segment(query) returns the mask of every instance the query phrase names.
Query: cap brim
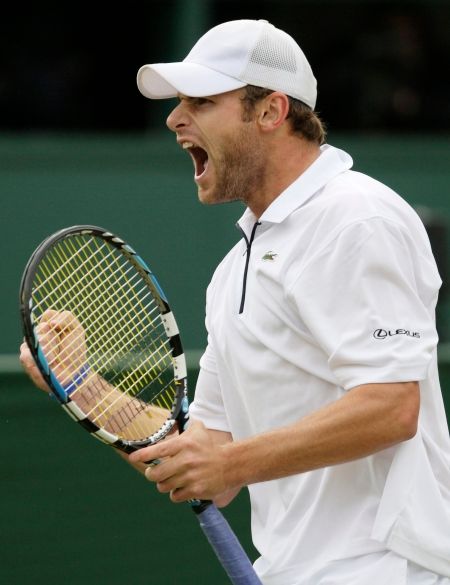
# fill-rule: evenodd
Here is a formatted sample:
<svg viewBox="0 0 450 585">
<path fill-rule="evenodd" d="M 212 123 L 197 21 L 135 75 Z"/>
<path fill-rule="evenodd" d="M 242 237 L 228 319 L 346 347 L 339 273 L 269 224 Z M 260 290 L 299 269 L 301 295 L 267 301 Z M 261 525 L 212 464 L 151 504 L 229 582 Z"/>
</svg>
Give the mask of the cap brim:
<svg viewBox="0 0 450 585">
<path fill-rule="evenodd" d="M 191 97 L 202 97 L 219 94 L 245 87 L 246 83 L 198 64 L 184 61 L 185 62 L 164 63 L 145 65 L 139 69 L 137 76 L 137 84 L 140 92 L 146 97 L 152 99 L 162 99 L 176 97 L 179 93 Z"/>
</svg>

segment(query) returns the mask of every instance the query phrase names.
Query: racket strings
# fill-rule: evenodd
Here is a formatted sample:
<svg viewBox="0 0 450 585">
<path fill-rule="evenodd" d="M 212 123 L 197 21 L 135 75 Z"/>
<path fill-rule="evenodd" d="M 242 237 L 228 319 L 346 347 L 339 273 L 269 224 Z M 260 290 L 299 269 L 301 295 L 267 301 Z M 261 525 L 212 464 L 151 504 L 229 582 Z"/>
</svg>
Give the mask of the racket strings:
<svg viewBox="0 0 450 585">
<path fill-rule="evenodd" d="M 169 355 L 170 348 L 168 346 L 167 336 L 163 332 L 157 338 L 153 337 L 152 340 L 153 345 L 158 344 L 156 351 L 149 354 L 145 361 L 141 361 L 140 365 L 142 366 L 146 361 L 152 364 L 152 372 L 156 380 L 156 369 L 162 359 L 167 358 Z M 154 356 L 156 353 L 160 354 L 162 345 L 157 342 L 161 339 L 164 339 L 165 345 L 165 354 L 159 356 L 159 360 L 155 361 Z M 93 361 L 91 356 L 90 361 L 90 367 L 99 366 L 101 358 Z M 68 347 L 73 346 L 77 346 L 79 339 L 74 339 Z M 65 356 L 69 362 L 72 354 L 76 352 L 75 348 L 72 353 Z M 134 341 L 138 338 L 138 334 L 135 334 L 133 338 L 127 341 Z M 139 312 L 143 312 L 150 304 L 148 304 L 139 310 Z M 132 372 L 124 382 L 127 382 L 135 372 Z M 172 365 L 171 358 L 168 362 L 166 368 Z M 109 352 L 104 352 L 102 357 L 106 358 Z M 104 336 L 101 336 L 98 341 L 104 341 Z M 136 351 L 133 355 L 136 362 Z M 152 312 L 156 311 L 156 307 L 153 307 Z M 146 352 L 148 352 L 148 348 L 146 347 Z M 137 391 L 135 388 L 134 390 L 135 394 Z M 135 381 L 139 381 L 139 379 L 135 379 Z M 140 380 L 143 379 L 141 375 Z M 118 385 L 120 388 L 121 384 Z M 110 349 L 109 353 L 111 353 Z"/>
<path fill-rule="evenodd" d="M 59 273 L 65 269 L 68 262 L 55 267 L 55 271 L 52 273 L 52 277 L 53 277 L 55 281 L 58 281 L 60 275 Z M 37 285 L 34 285 L 33 290 L 33 294 L 36 294 L 40 292 L 40 289 L 46 286 L 47 282 L 43 282 Z M 53 249 L 53 251 L 57 248 L 55 247 L 46 254 L 48 259 Z M 82 245 L 85 247 L 89 246 L 89 241 Z M 57 287 L 51 291 L 53 292 L 57 292 Z M 80 246 L 79 252 L 81 252 L 81 248 Z"/>
<path fill-rule="evenodd" d="M 82 292 L 81 286 L 82 280 L 73 282 L 77 269 L 73 273 L 58 271 L 56 278 L 59 282 L 57 287 L 38 302 L 35 296 L 34 312 L 42 305 L 46 308 L 47 304 L 54 308 L 67 307 L 70 298 L 70 305 L 77 306 L 78 314 L 82 319 L 84 313 L 91 308 L 87 304 L 90 295 L 84 294 L 84 300 L 81 296 Z M 51 254 L 48 254 L 46 259 L 51 268 L 49 269 L 45 260 L 41 264 L 41 268 L 46 278 L 43 282 L 37 275 L 37 279 L 43 284 L 48 284 L 48 280 L 55 276 L 52 270 L 56 267 Z M 75 337 L 73 341 L 65 347 L 66 360 L 69 367 L 73 361 L 73 356 L 78 350 L 80 339 Z M 67 289 L 65 293 L 59 296 L 61 284 L 68 283 L 72 283 Z M 68 370 L 66 379 L 61 375 L 63 384 L 67 383 L 71 376 Z M 57 248 L 53 252 L 60 257 Z M 76 316 L 73 316 L 73 323 L 77 322 Z M 59 281 L 60 276 L 64 278 L 64 282 Z M 73 345 L 73 351 L 69 354 L 69 350 Z M 57 328 L 56 324 L 53 329 L 55 332 Z M 99 317 L 95 320 L 99 321 Z"/>
<path fill-rule="evenodd" d="M 116 384 L 113 385 L 116 390 L 123 390 L 129 396 L 136 399 L 136 395 L 132 393 L 136 391 L 135 386 L 138 382 L 143 381 L 149 373 L 144 370 L 139 378 L 136 370 L 132 370 Z M 103 410 L 105 414 L 109 408 L 114 407 L 118 400 L 122 399 L 124 394 L 119 394 L 114 402 L 110 403 L 108 407 Z M 109 402 L 109 397 L 107 394 L 103 399 L 96 404 L 94 408 L 97 408 L 103 404 Z M 138 363 L 139 368 L 145 367 L 145 361 L 150 361 L 153 357 L 151 353 L 146 360 Z M 172 365 L 171 359 L 169 364 L 168 362 L 165 369 L 161 371 L 163 372 Z M 163 359 L 167 359 L 167 356 L 162 356 L 159 361 Z M 152 363 L 152 367 L 158 365 L 158 363 Z M 158 400 L 156 396 L 152 401 Z M 109 382 L 112 386 L 113 379 Z M 92 412 L 87 413 L 88 417 Z M 132 385 L 128 384 L 131 380 Z M 80 386 L 78 390 L 82 387 Z"/>
<path fill-rule="evenodd" d="M 96 337 L 98 344 L 106 344 L 110 331 L 106 328 L 111 322 L 113 323 L 114 315 L 111 314 L 105 319 L 106 312 L 98 315 L 89 321 L 88 326 L 92 329 L 98 328 Z M 135 317 L 137 319 L 141 318 L 141 313 L 147 312 L 147 315 L 150 315 L 158 310 L 157 304 L 149 302 L 139 310 Z M 76 352 L 78 348 L 79 339 L 75 339 L 65 347 L 68 363 L 70 363 L 70 359 Z M 102 356 L 105 358 L 111 353 L 111 348 L 98 356 L 94 361 L 90 360 L 92 366 L 100 367 Z M 90 304 L 79 309 L 78 315 L 81 321 L 86 321 L 85 314 L 92 308 Z M 126 329 L 126 324 L 123 324 L 115 330 L 116 335 L 121 333 Z M 129 343 L 135 341 L 142 336 L 136 332 L 132 337 L 128 339 Z M 107 300 L 97 306 L 98 310 L 102 309 Z M 72 321 L 76 322 L 77 320 L 74 316 Z M 151 296 L 149 291 L 145 296 Z M 88 299 L 90 295 L 86 295 Z M 71 353 L 67 352 L 71 349 Z M 124 351 L 125 354 L 125 346 Z"/>
<path fill-rule="evenodd" d="M 95 319 L 88 321 L 84 319 L 86 325 L 92 327 L 95 325 L 96 332 L 96 337 L 100 343 L 106 344 L 106 333 L 109 337 L 111 333 L 111 328 L 105 330 L 105 335 L 100 336 L 98 332 L 103 330 L 99 326 L 99 322 L 106 326 L 111 324 L 116 316 L 111 311 L 105 310 L 105 305 L 110 303 L 110 299 L 105 298 L 103 303 L 98 304 L 96 298 L 101 290 L 97 287 L 92 289 L 91 294 L 86 294 L 87 288 L 84 291 L 84 302 L 82 303 L 78 302 L 79 311 L 77 315 L 83 319 L 85 314 L 94 314 L 92 305 L 97 304 L 95 313 L 97 316 Z M 78 287 L 76 283 L 75 285 L 68 288 L 67 294 L 63 295 L 63 305 L 67 304 L 66 297 L 68 300 L 70 293 L 72 296 L 72 305 L 75 304 L 73 301 L 78 301 L 78 296 L 72 294 Z M 142 320 L 137 320 L 140 316 L 140 310 L 134 317 L 134 321 L 142 327 Z M 124 292 L 122 296 L 118 296 L 115 300 L 120 301 L 127 297 L 126 296 L 127 292 Z M 116 329 L 116 333 L 122 333 L 126 325 L 123 323 L 121 329 Z M 146 290 L 146 297 L 150 296 L 150 292 L 146 288 L 142 287 L 142 290 Z M 149 303 L 140 309 L 144 312 L 150 305 Z M 148 314 L 158 309 L 156 303 L 153 303 L 154 305 L 153 309 Z M 93 303 L 87 304 L 85 303 L 91 298 L 93 299 Z M 105 320 L 105 315 L 108 315 L 108 311 L 111 313 L 108 319 Z M 77 339 L 74 339 L 71 345 L 76 345 Z M 135 334 L 131 341 L 136 339 L 138 335 Z M 154 319 L 148 325 L 154 325 Z M 132 280 L 131 278 L 128 283 L 131 284 Z M 46 272 L 50 275 L 50 270 Z M 70 274 L 66 276 L 70 279 Z M 36 303 L 36 308 L 40 303 Z M 133 278 L 137 277 L 136 273 Z M 99 275 L 99 278 L 103 275 Z M 66 357 L 71 357 L 70 355 Z"/>
<path fill-rule="evenodd" d="M 95 313 L 97 316 L 96 321 L 103 321 L 109 312 L 114 319 L 114 315 L 110 308 L 111 299 L 107 298 L 105 289 L 103 291 L 106 273 L 104 271 L 100 272 L 89 281 L 90 277 L 92 277 L 94 268 L 88 269 L 84 269 L 90 264 L 86 261 L 85 265 L 81 264 L 71 273 L 66 273 L 64 282 L 59 284 L 59 287 L 68 282 L 73 282 L 62 295 L 59 290 L 55 290 L 51 296 L 52 302 L 58 302 L 58 306 L 65 307 L 68 305 L 77 306 L 79 316 L 92 314 L 92 306 L 89 302 L 90 298 L 97 305 Z M 45 263 L 43 260 L 42 267 L 48 278 L 53 276 L 51 270 L 46 269 Z M 80 280 L 77 280 L 78 272 L 82 270 L 85 271 Z M 105 299 L 103 303 L 98 304 L 97 299 L 99 297 Z M 41 301 L 46 303 L 49 299 L 49 295 Z M 52 259 L 49 254 L 48 261 L 52 265 Z M 92 295 L 87 294 L 90 289 L 92 290 Z M 130 279 L 128 284 L 132 284 L 132 279 Z M 132 278 L 138 278 L 137 274 Z M 85 284 L 83 280 L 90 282 Z M 35 307 L 39 307 L 38 301 Z M 101 265 L 102 259 L 98 265 Z M 116 276 L 113 273 L 111 277 Z M 131 267 L 127 270 L 131 271 Z"/>
<path fill-rule="evenodd" d="M 89 366 L 93 372 L 80 381 L 74 393 L 88 410 L 87 416 L 105 428 L 110 426 L 130 439 L 145 438 L 149 433 L 149 418 L 159 428 L 166 419 L 176 394 L 176 383 L 173 379 L 171 348 L 161 319 L 157 301 L 148 298 L 150 294 L 138 271 L 114 248 L 91 237 L 87 242 L 78 236 L 65 239 L 52 249 L 41 263 L 41 268 L 33 294 L 35 322 L 39 322 L 46 310 L 69 311 L 74 319 L 73 325 L 81 322 L 79 334 L 74 336 L 64 349 L 64 363 L 60 364 L 59 379 L 64 385 L 72 379 L 74 362 L 79 370 L 80 345 L 85 346 L 89 353 Z M 53 366 L 58 359 L 51 356 Z"/>
<path fill-rule="evenodd" d="M 90 281 L 89 285 L 85 285 L 82 281 L 87 280 L 92 276 L 88 270 L 84 270 L 84 274 L 78 280 L 78 272 L 86 268 L 81 263 L 70 272 L 66 273 L 59 271 L 55 278 L 53 271 L 55 266 L 55 262 L 50 252 L 41 263 L 41 267 L 44 279 L 42 279 L 38 273 L 35 278 L 40 281 L 42 285 L 52 285 L 52 281 L 55 280 L 59 283 L 42 298 L 40 300 L 35 294 L 33 297 L 35 311 L 42 306 L 46 308 L 50 306 L 61 309 L 73 306 L 77 307 L 79 314 L 91 308 L 85 305 L 89 298 L 88 292 L 88 286 L 92 287 L 96 280 L 100 280 L 95 290 L 96 294 L 102 294 L 100 277 L 103 275 L 100 273 Z M 66 286 L 65 292 L 61 293 L 61 286 Z M 59 255 L 57 249 L 51 251 Z M 66 283 L 72 283 L 69 287 Z M 47 266 L 47 261 L 50 266 Z"/>
<path fill-rule="evenodd" d="M 143 325 L 140 318 L 141 310 L 145 310 L 143 304 L 144 299 L 148 297 L 148 289 L 143 287 L 139 290 L 135 287 L 127 287 L 126 293 L 131 293 L 132 298 L 122 306 L 126 312 L 124 323 L 133 324 L 137 321 L 140 327 Z M 153 350 L 153 354 L 161 357 L 160 353 L 162 349 L 167 356 L 167 351 L 166 347 L 157 344 L 158 339 L 165 335 L 165 330 L 161 322 L 159 312 L 156 319 L 145 320 L 149 325 L 142 330 L 142 339 L 146 338 L 150 340 L 150 346 Z M 149 333 L 148 328 L 154 328 L 152 337 L 148 337 Z M 158 325 L 161 332 L 160 336 L 156 338 Z M 114 259 L 115 263 L 119 265 L 119 258 L 117 255 Z M 118 268 L 125 277 L 122 264 Z M 153 299 L 154 305 L 154 309 L 158 308 L 155 300 Z M 133 334 L 133 328 L 130 328 L 129 336 Z M 142 294 L 144 290 L 147 294 Z"/>
<path fill-rule="evenodd" d="M 107 299 L 100 305 L 97 304 L 97 317 L 89 322 L 82 318 L 87 314 L 92 313 L 92 304 L 88 304 L 89 298 L 93 295 L 86 294 L 87 288 L 84 289 L 84 299 L 80 299 L 80 294 L 72 294 L 71 298 L 69 295 L 80 288 L 78 283 L 69 287 L 66 294 L 62 295 L 63 298 L 57 296 L 57 292 L 46 296 L 45 301 L 50 301 L 49 305 L 56 308 L 59 306 L 63 307 L 67 306 L 70 297 L 71 299 L 70 306 L 77 306 L 77 313 L 81 320 L 91 328 L 95 325 L 97 325 L 97 338 L 102 341 L 98 334 L 98 332 L 103 330 L 99 325 L 108 325 L 107 320 L 105 323 L 105 315 L 108 315 L 109 307 L 104 312 L 100 311 L 107 302 Z M 65 359 L 68 369 L 65 379 L 62 373 L 60 373 L 62 383 L 66 384 L 71 377 L 71 370 L 75 364 L 73 362 L 73 355 L 79 350 L 80 338 L 74 337 L 70 344 L 65 346 Z M 51 271 L 47 269 L 46 262 L 42 261 L 42 269 L 48 278 L 51 276 Z M 96 297 L 101 290 L 98 287 L 92 290 Z M 71 282 L 72 278 L 68 273 L 66 282 Z M 36 310 L 42 302 L 40 303 L 36 302 L 34 310 Z M 77 318 L 73 315 L 73 323 L 78 323 Z M 115 316 L 111 313 L 109 319 L 112 320 Z M 49 256 L 48 261 L 52 265 L 52 260 Z M 67 352 L 73 346 L 72 353 Z M 56 324 L 53 329 L 55 332 L 57 328 Z M 82 365 L 83 364 L 78 364 L 78 368 Z M 104 356 L 108 353 L 104 351 Z M 48 365 L 52 366 L 51 361 Z M 98 365 L 98 359 L 95 365 Z"/>
<path fill-rule="evenodd" d="M 166 356 L 168 350 L 160 345 L 157 345 L 157 341 L 165 335 L 165 330 L 160 324 L 159 312 L 156 319 L 146 319 L 143 323 L 142 315 L 149 316 L 158 309 L 156 302 L 153 300 L 154 308 L 150 311 L 146 313 L 146 309 L 149 305 L 144 305 L 143 302 L 150 294 L 147 287 L 143 286 L 138 290 L 137 286 L 131 286 L 133 279 L 129 279 L 127 275 L 128 270 L 124 271 L 123 261 L 123 257 L 116 254 L 113 258 L 113 262 L 118 268 L 111 273 L 110 281 L 117 279 L 117 271 L 121 271 L 122 277 L 126 280 L 120 280 L 116 282 L 118 291 L 116 298 L 116 305 L 120 302 L 125 313 L 121 330 L 115 327 L 114 331 L 115 335 L 121 335 L 121 340 L 124 345 L 124 350 L 126 350 L 126 345 L 131 341 L 137 342 L 139 335 L 135 332 L 140 332 L 141 339 L 147 338 L 151 342 L 149 348 L 147 343 L 146 350 L 152 349 L 154 355 L 159 355 L 162 348 Z M 108 322 L 103 324 L 109 336 L 111 333 L 111 322 L 115 320 L 116 316 L 112 315 Z M 104 337 L 100 338 L 97 333 L 97 338 L 100 345 L 106 346 L 106 341 Z M 97 306 L 97 312 L 104 307 L 105 302 Z M 159 324 L 161 331 L 160 335 L 156 337 L 157 333 L 156 329 Z M 124 333 L 125 325 L 129 326 L 129 331 Z M 98 247 L 98 243 L 94 240 L 93 243 Z M 130 325 L 139 325 L 139 327 L 131 327 Z M 124 283 L 128 286 L 124 290 Z M 92 263 L 92 258 L 87 259 Z M 91 306 L 88 311 L 92 312 Z M 122 302 L 125 298 L 127 302 Z M 92 325 L 91 321 L 88 325 Z M 155 370 L 152 374 L 156 374 Z M 119 258 L 122 263 L 119 263 Z"/>
<path fill-rule="evenodd" d="M 48 251 L 47 255 L 41 262 L 41 268 L 45 276 L 44 280 L 40 280 L 38 273 L 36 277 L 40 283 L 33 291 L 33 295 L 38 299 L 38 294 L 42 294 L 40 289 L 44 290 L 43 295 L 36 304 L 46 305 L 50 297 L 53 302 L 56 298 L 61 305 L 71 299 L 73 303 L 77 298 L 70 298 L 74 290 L 78 287 L 82 294 L 84 281 L 88 281 L 92 275 L 85 268 L 86 264 L 82 261 L 75 263 L 76 257 L 82 255 L 84 246 L 75 252 L 72 256 L 65 259 L 62 264 L 58 266 L 60 257 L 65 255 L 61 246 L 55 247 Z M 45 288 L 48 283 L 48 278 L 58 284 L 49 290 Z M 97 269 L 101 264 L 108 261 L 108 256 L 102 256 L 98 265 L 93 269 Z M 67 287 L 67 281 L 73 282 L 72 287 Z M 46 262 L 52 266 L 47 268 Z M 110 255 L 114 254 L 112 250 L 108 254 Z M 101 278 L 101 273 L 98 273 L 98 278 Z"/>
</svg>

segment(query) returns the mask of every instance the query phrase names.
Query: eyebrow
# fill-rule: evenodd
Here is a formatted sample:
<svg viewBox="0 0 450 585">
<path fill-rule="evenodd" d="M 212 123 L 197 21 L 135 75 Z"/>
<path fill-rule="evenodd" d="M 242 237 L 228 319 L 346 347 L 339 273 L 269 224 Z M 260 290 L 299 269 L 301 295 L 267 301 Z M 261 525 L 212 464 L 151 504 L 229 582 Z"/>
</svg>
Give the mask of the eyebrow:
<svg viewBox="0 0 450 585">
<path fill-rule="evenodd" d="M 208 98 L 213 96 L 187 96 L 183 94 L 178 94 L 178 96 L 177 96 L 179 100 L 194 101 L 201 99 L 210 99 Z"/>
</svg>

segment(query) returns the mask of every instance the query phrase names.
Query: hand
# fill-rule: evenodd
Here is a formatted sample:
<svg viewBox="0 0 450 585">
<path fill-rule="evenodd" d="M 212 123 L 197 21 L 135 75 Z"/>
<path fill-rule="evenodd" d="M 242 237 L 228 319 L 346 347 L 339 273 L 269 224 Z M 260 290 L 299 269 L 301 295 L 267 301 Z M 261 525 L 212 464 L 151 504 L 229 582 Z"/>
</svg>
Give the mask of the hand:
<svg viewBox="0 0 450 585">
<path fill-rule="evenodd" d="M 65 385 L 73 378 L 86 363 L 87 359 L 87 352 L 83 327 L 75 316 L 69 311 L 63 311 L 47 310 L 42 316 L 36 330 L 43 352 L 50 367 L 61 382 Z M 51 391 L 39 371 L 25 342 L 20 347 L 20 360 L 25 370 L 37 387 L 49 393 Z"/>
<path fill-rule="evenodd" d="M 38 388 L 48 393 L 52 392 L 51 391 L 39 370 L 25 341 L 24 340 L 20 347 L 20 355 L 19 359 L 24 369 L 27 374 Z"/>
<path fill-rule="evenodd" d="M 158 490 L 162 493 L 169 493 L 172 502 L 180 502 L 192 499 L 214 499 L 235 486 L 227 485 L 226 475 L 227 465 L 227 444 L 217 444 L 213 439 L 210 433 L 201 422 L 193 422 L 183 434 L 161 442 L 151 446 L 140 449 L 129 456 L 129 461 L 134 464 L 156 460 L 162 461 L 157 465 L 148 467 L 145 471 L 145 475 L 148 480 L 156 483 Z"/>
</svg>

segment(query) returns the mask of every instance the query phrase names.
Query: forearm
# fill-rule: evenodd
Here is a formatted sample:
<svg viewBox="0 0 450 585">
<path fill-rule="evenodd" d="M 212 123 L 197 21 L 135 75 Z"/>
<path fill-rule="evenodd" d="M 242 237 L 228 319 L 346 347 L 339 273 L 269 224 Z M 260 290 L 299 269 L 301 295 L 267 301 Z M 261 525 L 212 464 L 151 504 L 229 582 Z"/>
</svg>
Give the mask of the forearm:
<svg viewBox="0 0 450 585">
<path fill-rule="evenodd" d="M 300 420 L 294 424 L 241 441 L 235 442 L 225 446 L 227 464 L 226 466 L 227 484 L 231 486 L 245 485 L 275 479 L 353 460 L 367 456 L 410 438 L 415 434 L 419 403 L 419 392 L 417 383 L 403 383 L 401 384 L 377 384 L 361 386 L 350 391 L 341 399 Z"/>
<path fill-rule="evenodd" d="M 419 390 L 417 382 L 396 384 L 376 384 L 361 386 L 346 393 L 343 398 L 303 418 L 294 424 L 242 440 L 232 442 L 230 436 L 224 441 L 217 443 L 212 439 L 210 431 L 201 423 L 193 423 L 187 431 L 172 441 L 163 441 L 155 445 L 144 448 L 130 455 L 131 462 L 143 462 L 153 459 L 162 459 L 162 464 L 145 471 L 146 478 L 156 483 L 159 491 L 170 494 L 172 500 L 178 502 L 195 498 L 219 500 L 225 493 L 233 494 L 242 487 L 250 484 L 272 480 L 364 457 L 412 437 L 416 430 L 419 405 Z"/>
<path fill-rule="evenodd" d="M 131 396 L 110 384 L 98 374 L 92 373 L 70 396 L 89 418 L 94 423 L 126 440 L 140 438 L 144 439 L 159 430 L 169 416 L 168 410 L 144 403 L 136 397 Z"/>
</svg>

